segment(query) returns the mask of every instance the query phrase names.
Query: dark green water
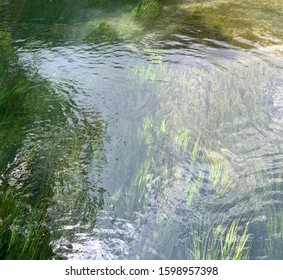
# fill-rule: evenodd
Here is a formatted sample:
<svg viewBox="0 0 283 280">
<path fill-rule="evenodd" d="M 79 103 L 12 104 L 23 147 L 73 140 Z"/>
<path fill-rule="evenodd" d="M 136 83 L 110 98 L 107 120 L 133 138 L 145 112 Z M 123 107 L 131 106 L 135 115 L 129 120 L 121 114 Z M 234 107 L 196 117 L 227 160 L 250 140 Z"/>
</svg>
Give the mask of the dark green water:
<svg viewBox="0 0 283 280">
<path fill-rule="evenodd" d="M 14 0 L 0 1 L 0 259 L 283 259 L 283 101 L 282 16 L 283 4 L 278 0 L 270 1 L 144 1 Z"/>
</svg>

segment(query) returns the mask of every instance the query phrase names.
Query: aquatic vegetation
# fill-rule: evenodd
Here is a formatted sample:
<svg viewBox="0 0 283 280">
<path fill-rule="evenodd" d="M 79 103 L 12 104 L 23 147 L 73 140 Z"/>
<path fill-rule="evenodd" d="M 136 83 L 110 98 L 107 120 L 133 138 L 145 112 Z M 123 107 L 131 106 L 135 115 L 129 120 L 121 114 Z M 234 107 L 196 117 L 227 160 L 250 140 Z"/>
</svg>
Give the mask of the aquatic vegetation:
<svg viewBox="0 0 283 280">
<path fill-rule="evenodd" d="M 152 165 L 151 161 L 150 160 L 145 162 L 144 163 L 140 168 L 137 173 L 132 184 L 126 194 L 126 203 L 128 210 L 129 208 L 129 213 L 134 213 L 134 209 L 139 205 L 141 209 L 145 206 L 147 202 L 146 199 L 146 194 L 148 193 L 147 184 L 151 183 L 153 179 L 153 175 L 151 171 Z"/>
<path fill-rule="evenodd" d="M 131 11 L 131 15 L 135 17 L 146 18 L 154 18 L 159 16 L 161 12 L 162 7 L 159 1 L 157 0 L 143 0 L 138 3 L 137 7 L 136 7 Z"/>
<path fill-rule="evenodd" d="M 101 20 L 99 24 L 97 28 L 96 28 L 89 34 L 88 35 L 86 39 L 88 41 L 86 42 L 98 44 L 103 43 L 113 43 L 118 41 L 119 39 L 118 34 L 116 30 L 112 28 L 108 21 L 104 20 Z"/>
<path fill-rule="evenodd" d="M 134 79 L 139 83 L 147 83 L 150 81 L 154 82 L 154 81 L 158 80 L 159 76 L 164 74 L 166 70 L 166 66 L 161 55 L 157 53 L 153 53 L 150 57 L 149 62 L 146 64 L 136 65 L 132 68 L 131 69 L 130 77 Z"/>
<path fill-rule="evenodd" d="M 202 189 L 204 186 L 204 173 L 202 172 L 201 171 L 197 178 L 191 178 L 187 179 L 186 184 L 186 188 L 185 193 L 187 198 L 186 199 L 186 203 L 188 207 L 192 207 L 196 201 L 199 197 Z"/>
<path fill-rule="evenodd" d="M 14 52 L 11 45 L 12 45 L 12 38 L 10 33 L 6 31 L 0 30 L 0 51 L 2 55 L 2 57 L 0 65 L 0 71 L 3 72 L 7 66 L 7 64 L 11 64 L 15 58 Z M 0 79 L 0 83 L 3 78 L 2 76 Z"/>
<path fill-rule="evenodd" d="M 184 128 L 184 129 L 180 131 L 180 132 L 176 134 L 175 139 L 175 143 L 177 148 L 183 150 L 181 151 L 186 152 L 188 150 L 188 146 L 190 142 L 191 133 L 188 128 Z"/>
<path fill-rule="evenodd" d="M 190 250 L 188 258 L 190 259 L 192 258 L 198 260 L 215 260 L 219 259 L 224 260 L 234 260 L 247 259 L 249 255 L 249 250 L 250 246 L 249 244 L 248 223 L 244 228 L 240 227 L 240 219 L 236 219 L 231 222 L 231 224 L 227 225 L 221 223 L 210 227 L 205 222 L 200 220 L 200 224 L 196 225 L 196 229 L 195 227 L 192 234 L 193 244 L 193 248 Z"/>
<path fill-rule="evenodd" d="M 268 3 L 264 0 L 256 1 L 227 1 L 220 0 L 214 1 L 186 1 L 182 0 L 170 1 L 164 1 L 146 0 L 139 2 L 135 8 L 130 12 L 132 16 L 140 19 L 139 22 L 147 29 L 156 30 L 166 38 L 170 38 L 172 34 L 177 34 L 189 36 L 193 42 L 199 42 L 211 46 L 217 46 L 213 40 L 223 41 L 235 46 L 248 49 L 260 45 L 281 45 L 283 37 L 282 30 L 280 25 L 282 13 L 278 12 L 282 10 L 282 1 L 278 0 L 273 0 L 272 3 Z M 155 25 L 149 24 L 149 19 L 155 19 Z M 160 27 L 166 25 L 166 29 Z M 160 17 L 161 11 L 163 16 Z M 269 14 L 273 15 L 271 18 Z"/>
<path fill-rule="evenodd" d="M 126 205 L 129 213 L 135 213 L 136 207 L 151 217 L 149 225 L 145 226 L 144 232 L 152 232 L 143 249 L 148 254 L 148 247 L 159 248 L 160 251 L 164 244 L 173 244 L 168 250 L 167 254 L 171 254 L 174 250 L 174 242 L 178 237 L 180 233 L 177 229 L 181 229 L 179 218 L 176 215 L 177 208 L 181 208 L 185 212 L 196 207 L 200 203 L 205 204 L 206 194 L 210 193 L 214 197 L 223 197 L 230 186 L 230 179 L 228 173 L 223 164 L 214 160 L 211 171 L 209 163 L 213 162 L 204 148 L 204 144 L 199 137 L 195 137 L 191 131 L 185 126 L 175 127 L 176 120 L 172 111 L 161 119 L 156 119 L 150 116 L 145 117 L 142 127 L 139 132 L 140 141 L 145 141 L 146 159 L 141 165 L 134 177 L 134 180 L 126 193 Z M 158 242 L 153 240 L 155 235 L 158 236 Z M 223 247 L 224 252 L 229 250 L 225 247 Z M 153 214 L 151 213 L 152 209 L 156 209 Z"/>
<path fill-rule="evenodd" d="M 267 9 L 270 9 L 265 0 L 259 1 L 213 1 L 204 1 L 201 3 L 197 3 L 197 1 L 183 2 L 179 2 L 181 3 L 180 7 L 188 12 L 189 17 L 193 18 L 197 16 L 200 22 L 206 26 L 217 28 L 221 34 L 227 38 L 230 43 L 244 47 L 256 43 L 264 44 L 265 45 L 282 43 L 282 30 L 278 30 L 278 23 L 282 14 L 278 13 L 275 13 L 273 18 L 268 17 L 266 13 Z M 282 10 L 282 2 L 276 0 L 269 2 L 276 11 Z M 247 39 L 249 41 L 240 40 L 239 38 Z"/>
<path fill-rule="evenodd" d="M 105 3 L 107 1 L 103 0 L 87 0 L 88 5 L 94 6 L 99 5 L 101 5 Z"/>
<path fill-rule="evenodd" d="M 157 90 L 154 86 L 154 93 L 160 100 L 153 114 L 145 116 L 138 132 L 138 138 L 144 147 L 146 157 L 134 177 L 134 182 L 126 192 L 129 198 L 128 208 L 129 212 L 134 211 L 134 205 L 138 205 L 142 213 L 150 213 L 154 225 L 150 224 L 153 230 L 145 229 L 145 231 L 159 232 L 164 222 L 160 217 L 170 217 L 171 221 L 183 227 L 180 216 L 176 215 L 177 209 L 186 215 L 187 211 L 203 211 L 214 215 L 214 211 L 223 207 L 227 210 L 234 207 L 234 194 L 246 189 L 247 182 L 237 182 L 233 168 L 238 162 L 237 155 L 227 149 L 223 148 L 234 144 L 233 140 L 222 143 L 221 150 L 217 144 L 210 141 L 222 129 L 219 120 L 232 120 L 236 126 L 241 123 L 240 117 L 252 119 L 255 115 L 258 121 L 264 122 L 264 116 L 258 113 L 257 101 L 252 99 L 246 100 L 242 93 L 242 83 L 237 75 L 237 86 L 232 76 L 220 76 L 218 71 L 206 73 L 201 67 L 193 67 L 185 70 L 181 68 L 176 73 L 163 64 L 165 69 L 164 74 L 170 82 Z M 239 219 L 225 216 L 217 225 L 211 220 L 199 232 L 208 232 L 208 236 L 203 238 L 203 243 L 211 249 L 210 253 L 200 251 L 206 249 L 195 249 L 197 258 L 230 259 L 243 259 L 248 258 L 250 235 L 247 234 L 248 227 L 243 229 L 239 224 Z M 253 81 L 258 79 L 257 74 L 250 69 L 246 73 Z M 223 93 L 223 100 L 211 99 L 215 91 Z M 223 128 L 225 135 L 230 135 L 225 122 Z M 166 244 L 167 237 L 160 234 L 159 238 Z M 149 237 L 147 244 L 154 242 L 153 237 Z M 187 116 L 183 116 L 186 111 L 192 112 Z M 195 128 L 189 124 L 199 123 Z M 187 224 L 188 229 L 192 226 L 193 222 Z M 253 85 L 249 92 L 255 92 Z M 150 209 L 156 209 L 153 216 Z M 177 237 L 179 233 L 170 235 Z M 235 68 L 232 73 L 238 73 Z M 239 209 L 239 215 L 244 213 Z M 235 103 L 230 99 L 232 95 Z M 258 71 L 261 66 L 257 64 Z M 257 99 L 263 98 L 257 95 Z M 205 135 L 208 133 L 206 137 L 199 137 Z M 206 121 L 210 121 L 206 126 Z M 203 126 L 205 130 L 201 132 Z M 211 132 L 214 136 L 209 136 Z"/>
<path fill-rule="evenodd" d="M 48 221 L 47 207 L 51 192 L 48 186 L 49 179 L 47 174 L 41 173 L 41 179 L 44 180 L 35 186 L 42 189 L 38 194 L 34 191 L 35 185 L 33 181 L 37 175 L 33 165 L 34 155 L 29 151 L 23 148 L 17 155 L 14 161 L 6 170 L 1 169 L 0 191 L 1 189 L 0 204 L 0 218 L 1 222 L 0 227 L 0 259 L 47 259 L 52 258 L 52 250 L 49 244 L 50 237 L 50 233 L 47 225 Z M 19 140 L 15 137 L 14 141 Z"/>
<path fill-rule="evenodd" d="M 264 0 L 248 2 L 244 0 L 186 1 L 129 0 L 119 1 L 96 0 L 32 1 L 10 1 L 5 18 L 1 17 L 0 40 L 1 61 L 0 66 L 0 258 L 40 259 L 89 258 L 162 258 L 215 259 L 282 258 L 282 208 L 280 202 L 282 179 L 282 136 L 282 80 L 278 57 L 269 60 L 266 49 L 244 50 L 240 49 L 282 42 L 281 15 L 282 1 L 273 0 L 271 5 Z M 258 213 L 250 225 L 245 219 Z M 59 78 L 55 69 L 63 69 Z"/>
<path fill-rule="evenodd" d="M 58 227 L 81 225 L 75 233 L 92 229 L 95 224 L 98 210 L 104 207 L 104 189 L 97 186 L 95 182 L 90 184 L 87 179 L 88 170 L 87 166 L 93 160 L 94 172 L 99 172 L 99 163 L 105 159 L 101 157 L 103 149 L 95 146 L 94 141 L 90 141 L 86 147 L 89 132 L 96 141 L 97 145 L 101 145 L 97 139 L 105 132 L 102 124 L 102 130 L 95 133 L 93 128 L 84 131 L 84 136 L 77 131 L 72 135 L 62 129 L 52 131 L 54 139 L 43 138 L 45 133 L 51 133 L 51 128 L 42 133 L 44 144 L 42 148 L 35 151 L 34 145 L 43 139 L 35 140 L 30 144 L 30 135 L 22 135 L 22 152 L 17 151 L 16 157 L 12 165 L 4 171 L 1 177 L 1 190 L 4 195 L 1 198 L 0 218 L 3 226 L 0 231 L 1 258 L 8 259 L 41 259 L 52 258 L 55 254 L 56 258 L 61 257 L 62 250 L 57 248 L 58 243 L 67 233 L 70 241 L 73 236 Z M 58 152 L 57 146 L 65 148 Z M 13 142 L 20 140 L 14 137 Z M 10 202 L 15 200 L 15 204 Z M 65 139 L 69 140 L 64 143 Z"/>
<path fill-rule="evenodd" d="M 216 188 L 219 195 L 222 197 L 228 192 L 230 188 L 233 188 L 233 182 L 229 175 L 231 167 L 230 166 L 226 159 L 220 154 L 215 153 L 215 152 L 211 151 L 207 152 L 207 158 L 209 166 L 209 180 L 211 183 L 211 189 L 212 189 Z"/>
<path fill-rule="evenodd" d="M 144 229 L 143 235 L 146 236 L 145 240 L 142 240 L 140 256 L 143 259 L 153 259 L 158 257 L 163 256 L 167 258 L 174 255 L 175 251 L 183 251 L 177 246 L 180 245 L 176 242 L 179 236 L 181 229 L 180 223 L 171 218 L 167 218 L 169 219 L 165 219 L 154 221 L 149 221 L 150 226 L 147 225 L 146 229 Z"/>
<path fill-rule="evenodd" d="M 150 63 L 150 65 L 146 67 L 146 66 L 141 67 L 133 69 L 133 75 L 139 80 L 137 81 L 144 82 L 149 80 L 153 81 L 156 80 L 156 73 L 154 68 Z"/>
<path fill-rule="evenodd" d="M 265 240 L 263 241 L 264 245 L 265 254 L 267 259 L 281 259 L 282 257 L 283 241 L 283 222 L 282 207 L 279 203 L 278 205 L 267 206 L 265 212 L 264 212 L 266 219 L 266 223 L 265 223 L 267 235 Z"/>
<path fill-rule="evenodd" d="M 107 141 L 106 124 L 102 120 L 90 125 L 85 119 L 83 128 L 79 128 L 77 119 L 70 112 L 70 105 L 64 98 L 53 94 L 49 84 L 31 73 L 34 83 L 27 78 L 27 73 L 18 67 L 16 54 L 6 54 L 15 58 L 12 69 L 8 63 L 2 73 L 10 73 L 1 81 L 0 100 L 0 128 L 1 146 L 6 148 L 0 151 L 0 206 L 0 259 L 51 259 L 56 253 L 56 241 L 61 239 L 65 232 L 58 229 L 59 225 L 63 226 L 69 223 L 81 223 L 82 228 L 87 224 L 91 229 L 95 223 L 98 210 L 104 206 L 104 189 L 97 187 L 94 183 L 90 187 L 87 182 L 88 165 L 93 161 L 92 166 L 98 173 L 98 165 L 105 160 L 103 156 L 103 141 Z M 40 136 L 36 137 L 34 131 L 40 130 Z M 67 121 L 65 114 L 69 114 Z M 36 81 L 38 86 L 33 86 Z M 60 215 L 62 220 L 57 220 Z"/>
<path fill-rule="evenodd" d="M 64 134 L 59 138 L 68 138 L 67 142 L 61 144 L 64 148 L 64 154 L 59 160 L 55 162 L 55 167 L 52 184 L 52 196 L 50 199 L 50 205 L 48 209 L 49 217 L 56 222 L 49 225 L 52 232 L 52 237 L 51 244 L 56 258 L 65 258 L 76 239 L 77 234 L 90 232 L 94 227 L 96 223 L 98 212 L 104 208 L 104 198 L 106 191 L 100 184 L 98 177 L 102 169 L 107 163 L 104 153 L 105 153 L 104 145 L 109 140 L 106 130 L 106 125 L 103 120 L 99 119 L 94 123 L 90 123 L 82 117 L 80 126 L 74 125 L 73 130 L 60 131 Z M 73 119 L 73 124 L 77 122 L 75 115 L 69 115 L 69 120 Z M 92 179 L 89 174 L 94 174 L 96 179 Z M 70 227 L 75 230 L 70 232 Z"/>
</svg>

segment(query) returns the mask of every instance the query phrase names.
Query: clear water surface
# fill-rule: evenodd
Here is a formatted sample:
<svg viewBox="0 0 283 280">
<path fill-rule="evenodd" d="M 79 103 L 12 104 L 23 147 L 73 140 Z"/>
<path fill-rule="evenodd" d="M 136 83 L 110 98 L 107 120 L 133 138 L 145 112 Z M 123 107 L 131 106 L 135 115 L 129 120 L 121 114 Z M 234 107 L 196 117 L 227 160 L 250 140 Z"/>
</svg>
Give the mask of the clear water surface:
<svg viewBox="0 0 283 280">
<path fill-rule="evenodd" d="M 265 259 L 283 259 L 283 88 L 282 31 L 283 1 L 192 1 L 142 1 L 139 7 L 137 1 L 81 1 L 77 0 L 29 1 L 8 1 L 0 0 L 0 63 L 0 259 Z M 146 13 L 142 9 L 142 5 L 150 5 Z"/>
</svg>

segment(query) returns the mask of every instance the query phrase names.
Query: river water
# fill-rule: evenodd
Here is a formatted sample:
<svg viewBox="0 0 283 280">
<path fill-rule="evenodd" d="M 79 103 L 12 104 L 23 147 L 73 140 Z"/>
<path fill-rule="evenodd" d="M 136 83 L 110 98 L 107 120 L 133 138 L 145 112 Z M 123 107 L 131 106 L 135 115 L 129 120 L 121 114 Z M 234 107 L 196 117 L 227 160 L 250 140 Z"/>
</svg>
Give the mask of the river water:
<svg viewBox="0 0 283 280">
<path fill-rule="evenodd" d="M 98 4 L 93 1 L 7 1 L 1 0 L 0 50 L 3 54 L 1 58 L 0 125 L 0 259 L 282 259 L 283 255 L 283 150 L 283 63 L 282 30 L 283 6 L 281 1 L 160 1 L 143 1 L 139 9 L 135 9 L 138 1 L 108 1 Z M 144 13 L 142 6 L 150 6 Z"/>
</svg>

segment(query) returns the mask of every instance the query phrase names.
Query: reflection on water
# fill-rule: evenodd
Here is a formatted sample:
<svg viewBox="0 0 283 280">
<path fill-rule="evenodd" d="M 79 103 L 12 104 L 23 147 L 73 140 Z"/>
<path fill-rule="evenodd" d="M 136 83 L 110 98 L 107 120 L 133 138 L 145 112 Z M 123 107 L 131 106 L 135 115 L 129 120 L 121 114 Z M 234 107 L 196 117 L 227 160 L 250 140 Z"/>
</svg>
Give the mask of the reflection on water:
<svg viewBox="0 0 283 280">
<path fill-rule="evenodd" d="M 122 8 L 109 10 L 109 6 L 94 7 L 82 6 L 73 0 L 80 7 L 77 15 L 73 15 L 67 5 L 64 13 L 58 4 L 50 5 L 44 14 L 34 15 L 38 7 L 14 6 L 14 12 L 21 11 L 30 17 L 19 16 L 16 25 L 23 28 L 25 32 L 7 31 L 0 33 L 5 40 L 5 48 L 12 43 L 6 38 L 13 35 L 13 54 L 17 68 L 11 77 L 22 77 L 23 88 L 17 81 L 15 91 L 7 78 L 0 80 L 7 89 L 1 91 L 0 107 L 4 104 L 14 104 L 13 108 L 1 114 L 0 133 L 6 136 L 0 149 L 1 165 L 0 190 L 2 195 L 0 217 L 0 240 L 8 240 L 0 246 L 1 258 L 17 258 L 10 251 L 21 243 L 19 258 L 94 259 L 282 259 L 282 166 L 282 138 L 283 88 L 281 46 L 249 48 L 260 42 L 248 42 L 249 47 L 236 43 L 240 34 L 230 37 L 217 22 L 209 22 L 209 0 L 202 5 L 189 1 L 164 6 L 160 18 L 150 17 L 156 25 L 148 26 L 146 16 L 133 17 L 129 13 L 135 5 L 127 4 Z M 177 20 L 164 29 L 175 13 L 180 14 Z M 1 71 L 5 75 L 14 68 L 7 64 Z M 230 12 L 233 17 L 240 7 L 232 5 Z M 36 248 L 45 248 L 46 254 L 38 254 Z M 55 19 L 46 21 L 47 14 L 53 15 Z M 83 20 L 79 18 L 83 10 L 87 15 Z M 276 24 L 275 32 L 280 40 L 281 36 Z M 191 5 L 191 12 L 186 12 L 186 5 Z M 14 93 L 15 99 L 8 95 L 9 91 Z M 242 24 L 235 32 L 243 31 Z M 5 54 L 8 60 L 12 61 L 10 54 Z M 6 24 L 11 24 L 11 19 L 5 19 Z"/>
</svg>

